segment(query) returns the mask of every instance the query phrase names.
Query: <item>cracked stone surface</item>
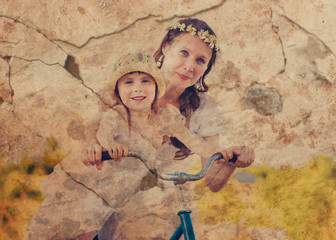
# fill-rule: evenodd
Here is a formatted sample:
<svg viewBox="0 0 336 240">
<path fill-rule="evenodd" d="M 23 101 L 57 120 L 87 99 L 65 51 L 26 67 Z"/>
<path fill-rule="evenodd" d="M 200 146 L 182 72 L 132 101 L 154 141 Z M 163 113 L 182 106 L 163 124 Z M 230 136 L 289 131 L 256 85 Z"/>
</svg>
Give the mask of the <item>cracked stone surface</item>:
<svg viewBox="0 0 336 240">
<path fill-rule="evenodd" d="M 336 51 L 336 30 L 334 24 L 336 20 L 336 16 L 333 13 L 336 6 L 336 2 L 332 0 L 314 1 L 298 1 L 294 3 L 289 0 L 281 0 L 277 2 L 281 7 L 284 15 L 289 19 L 309 33 L 317 36 L 334 54 Z"/>
<path fill-rule="evenodd" d="M 277 167 L 288 166 L 299 167 L 321 154 L 336 158 L 336 102 L 336 14 L 336 2 L 332 0 L 313 1 L 265 0 L 248 1 L 240 0 L 214 0 L 206 1 L 184 0 L 144 1 L 140 4 L 135 0 L 63 1 L 36 1 L 2 0 L 0 6 L 0 157 L 6 161 L 19 162 L 26 155 L 36 159 L 40 156 L 46 139 L 52 135 L 58 140 L 64 152 L 76 152 L 87 140 L 87 132 L 106 107 L 114 103 L 109 92 L 109 81 L 113 64 L 120 55 L 137 50 L 154 53 L 161 41 L 167 26 L 180 18 L 191 16 L 205 20 L 217 34 L 223 54 L 206 80 L 209 86 L 209 93 L 215 98 L 226 125 L 227 136 L 221 138 L 222 145 L 248 145 L 254 148 L 256 153 L 256 165 L 266 164 Z M 250 229 L 258 239 L 285 239 L 283 231 L 256 229 Z M 260 86 L 265 101 L 256 101 L 252 105 L 244 100 L 252 86 Z M 204 239 L 216 239 L 222 230 L 206 228 L 202 232 Z M 75 180 L 87 184 L 84 172 L 68 171 Z M 153 223 L 153 214 L 149 213 L 141 219 L 145 223 Z M 227 234 L 236 234 L 237 226 L 227 227 Z M 137 198 L 136 193 L 128 204 L 132 210 Z M 123 215 L 124 223 L 130 222 L 127 211 L 123 209 Z M 159 186 L 154 185 L 148 191 L 161 191 Z M 94 194 L 91 201 L 102 199 Z M 140 183 L 135 187 L 140 189 Z"/>
<path fill-rule="evenodd" d="M 5 4 L 0 9 L 0 16 L 3 15 L 25 22 L 30 28 L 37 29 L 51 39 L 62 42 L 67 42 L 75 46 L 80 47 L 87 43 L 92 38 L 99 38 L 105 35 L 125 30 L 135 22 L 145 19 L 153 17 L 159 20 L 169 19 L 175 16 L 180 16 L 193 15 L 199 12 L 222 4 L 224 0 L 211 0 L 206 2 L 202 2 L 193 0 L 173 2 L 169 0 L 159 1 L 144 1 L 139 5 L 137 0 L 125 1 L 115 0 L 109 1 L 105 0 L 81 2 L 82 1 L 71 1 L 57 2 L 50 4 L 46 1 L 41 0 L 37 2 L 31 1 L 24 2 L 16 0 Z M 75 22 L 78 26 L 74 27 Z"/>
<path fill-rule="evenodd" d="M 0 81 L 0 104 L 4 103 L 2 102 L 12 103 L 12 95 L 13 93 L 12 88 L 10 84 L 10 67 L 7 61 L 1 58 L 0 59 L 0 74 L 1 72 Z"/>
<path fill-rule="evenodd" d="M 24 59 L 28 61 L 40 61 L 46 64 L 59 64 L 63 66 L 67 56 L 65 52 L 61 50 L 58 46 L 54 44 L 45 37 L 39 32 L 28 27 L 21 23 L 6 17 L 0 17 L 0 28 L 2 33 L 0 37 L 0 56 L 9 56 Z"/>
</svg>

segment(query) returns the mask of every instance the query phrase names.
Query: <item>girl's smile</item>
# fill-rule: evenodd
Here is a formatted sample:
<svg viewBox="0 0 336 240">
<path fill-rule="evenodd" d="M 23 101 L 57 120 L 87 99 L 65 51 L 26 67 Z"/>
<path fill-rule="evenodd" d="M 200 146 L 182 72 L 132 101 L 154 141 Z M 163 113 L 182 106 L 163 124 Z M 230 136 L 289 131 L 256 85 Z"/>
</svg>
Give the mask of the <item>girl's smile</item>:
<svg viewBox="0 0 336 240">
<path fill-rule="evenodd" d="M 121 100 L 126 107 L 131 111 L 137 112 L 144 111 L 151 111 L 151 106 L 155 98 L 156 94 L 156 84 L 154 79 L 149 74 L 141 72 L 132 72 L 134 73 L 129 73 L 123 76 L 118 80 L 117 85 L 118 90 Z"/>
<path fill-rule="evenodd" d="M 135 97 L 131 97 L 132 100 L 139 102 L 143 101 L 146 97 L 144 96 L 137 96 Z"/>
</svg>

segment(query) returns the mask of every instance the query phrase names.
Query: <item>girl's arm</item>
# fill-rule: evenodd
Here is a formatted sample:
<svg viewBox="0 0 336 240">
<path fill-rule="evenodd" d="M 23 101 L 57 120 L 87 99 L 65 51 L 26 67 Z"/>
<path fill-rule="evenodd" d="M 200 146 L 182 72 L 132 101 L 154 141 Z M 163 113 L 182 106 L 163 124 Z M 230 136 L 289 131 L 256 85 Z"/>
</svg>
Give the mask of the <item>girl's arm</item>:
<svg viewBox="0 0 336 240">
<path fill-rule="evenodd" d="M 124 120 L 120 116 L 115 110 L 111 110 L 105 113 L 104 113 L 99 125 L 97 133 L 97 139 L 100 145 L 109 152 L 109 155 L 116 161 L 121 161 L 121 157 L 126 157 L 128 151 L 127 147 L 115 141 L 115 138 L 118 134 L 119 130 L 123 127 L 127 129 L 127 125 L 125 126 Z M 101 154 L 98 160 L 96 158 L 96 164 L 101 164 Z"/>
<path fill-rule="evenodd" d="M 101 156 L 102 148 L 99 143 L 96 137 L 96 134 L 98 130 L 101 118 L 97 118 L 90 124 L 87 130 L 86 135 L 86 143 L 81 151 L 81 157 L 80 157 L 84 165 L 88 166 L 92 166 L 96 165 L 97 169 L 101 171 L 102 163 L 97 165 L 96 164 L 96 159 L 101 159 Z"/>
</svg>

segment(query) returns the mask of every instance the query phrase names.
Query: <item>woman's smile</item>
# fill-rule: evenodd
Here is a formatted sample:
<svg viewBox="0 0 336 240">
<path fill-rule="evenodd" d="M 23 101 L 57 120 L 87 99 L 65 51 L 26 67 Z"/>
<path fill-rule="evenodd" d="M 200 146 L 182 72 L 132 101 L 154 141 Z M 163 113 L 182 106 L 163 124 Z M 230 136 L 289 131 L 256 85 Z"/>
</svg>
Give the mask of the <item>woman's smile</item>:
<svg viewBox="0 0 336 240">
<path fill-rule="evenodd" d="M 183 74 L 181 74 L 177 72 L 177 75 L 183 80 L 189 80 L 193 78 L 191 77 L 189 77 Z"/>
</svg>

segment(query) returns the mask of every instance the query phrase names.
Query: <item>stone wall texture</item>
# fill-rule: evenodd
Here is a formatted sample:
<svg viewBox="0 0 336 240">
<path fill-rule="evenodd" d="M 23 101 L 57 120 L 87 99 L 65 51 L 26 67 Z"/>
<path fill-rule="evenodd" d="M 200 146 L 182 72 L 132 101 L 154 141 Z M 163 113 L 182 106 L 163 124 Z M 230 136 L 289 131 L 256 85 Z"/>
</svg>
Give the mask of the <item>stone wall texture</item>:
<svg viewBox="0 0 336 240">
<path fill-rule="evenodd" d="M 334 0 L 308 1 L 266 0 L 250 1 L 213 0 L 209 1 L 124 1 L 120 0 L 78 1 L 10 1 L 2 0 L 0 7 L 0 102 L 1 112 L 0 141 L 1 157 L 9 161 L 20 161 L 23 155 L 33 156 L 41 151 L 42 143 L 49 136 L 54 136 L 66 151 L 76 148 L 86 137 L 86 131 L 91 123 L 111 101 L 107 88 L 111 67 L 117 57 L 126 52 L 140 50 L 153 53 L 159 45 L 167 26 L 181 18 L 196 17 L 205 20 L 216 32 L 224 53 L 208 77 L 209 91 L 216 99 L 226 122 L 227 134 L 223 141 L 226 145 L 243 144 L 254 147 L 256 152 L 256 165 L 265 163 L 275 166 L 291 165 L 298 166 L 319 154 L 335 157 L 335 117 L 336 41 L 335 14 L 336 4 Z"/>
<path fill-rule="evenodd" d="M 257 0 L 253 1 L 239 0 L 140 0 L 71 0 L 57 1 L 35 0 L 0 0 L 0 157 L 8 162 L 20 162 L 23 156 L 38 157 L 41 153 L 46 139 L 51 136 L 56 138 L 65 152 L 77 150 L 86 139 L 89 126 L 112 101 L 107 88 L 113 63 L 123 53 L 139 50 L 153 53 L 159 45 L 168 25 L 186 17 L 195 17 L 205 20 L 217 34 L 223 53 L 212 72 L 207 77 L 210 94 L 215 97 L 226 124 L 227 135 L 220 140 L 226 145 L 244 144 L 253 147 L 256 153 L 255 165 L 267 164 L 276 167 L 288 166 L 299 167 L 320 154 L 336 158 L 336 0 Z"/>
</svg>

